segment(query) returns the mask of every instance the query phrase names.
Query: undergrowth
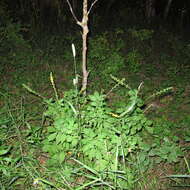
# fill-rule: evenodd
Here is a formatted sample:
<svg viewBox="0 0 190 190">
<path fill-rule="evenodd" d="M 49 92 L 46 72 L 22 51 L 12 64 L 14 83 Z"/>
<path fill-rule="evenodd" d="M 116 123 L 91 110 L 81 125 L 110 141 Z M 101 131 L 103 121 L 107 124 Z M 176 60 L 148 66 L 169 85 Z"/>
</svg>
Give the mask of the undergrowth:
<svg viewBox="0 0 190 190">
<path fill-rule="evenodd" d="M 47 167 L 57 170 L 61 166 L 66 167 L 70 174 L 69 176 L 62 174 L 67 181 L 66 185 L 72 188 L 72 184 L 76 189 L 83 189 L 88 186 L 92 189 L 105 188 L 117 189 L 130 188 L 134 188 L 136 183 L 139 179 L 134 177 L 136 172 L 139 173 L 138 168 L 134 169 L 132 162 L 135 159 L 141 167 L 148 169 L 156 163 L 166 162 L 170 163 L 177 162 L 182 153 L 177 143 L 178 139 L 173 137 L 166 129 L 163 131 L 162 126 L 157 125 L 153 122 L 146 118 L 142 109 L 143 105 L 143 101 L 139 96 L 142 84 L 137 89 L 133 89 L 122 80 L 112 77 L 116 84 L 112 90 L 121 85 L 125 87 L 128 92 L 126 92 L 126 99 L 127 103 L 122 107 L 115 109 L 108 106 L 106 102 L 106 95 L 98 92 L 97 91 L 86 97 L 81 96 L 76 89 L 64 92 L 64 98 L 59 98 L 52 75 L 50 78 L 55 94 L 55 99 L 46 99 L 28 87 L 24 85 L 25 88 L 32 93 L 42 98 L 47 107 L 47 111 L 45 111 L 44 116 L 49 124 L 44 131 L 45 138 L 42 142 L 42 150 L 48 153 Z M 83 178 L 82 183 L 76 183 L 76 178 Z M 164 138 L 159 134 L 162 131 Z"/>
<path fill-rule="evenodd" d="M 13 80 L 14 91 L 8 95 L 6 83 L 1 85 L 0 116 L 0 189 L 7 189 L 113 189 L 145 189 L 149 183 L 149 189 L 156 189 L 159 184 L 158 179 L 148 176 L 151 170 L 166 164 L 177 167 L 168 178 L 175 179 L 175 186 L 179 180 L 181 185 L 188 184 L 181 180 L 184 176 L 180 173 L 182 156 L 188 155 L 189 131 L 189 117 L 188 113 L 184 116 L 185 111 L 180 111 L 179 104 L 183 104 L 183 108 L 187 110 L 189 103 L 189 88 L 187 84 L 189 68 L 189 44 L 184 42 L 166 32 L 162 32 L 159 36 L 164 35 L 163 40 L 155 41 L 156 35 L 154 31 L 145 29 L 141 30 L 133 29 L 126 31 L 120 29 L 115 32 L 106 33 L 98 35 L 89 41 L 89 52 L 90 88 L 88 96 L 84 97 L 79 93 L 78 88 L 68 90 L 56 89 L 52 75 L 50 80 L 54 90 L 54 97 L 49 90 L 45 92 L 44 83 L 47 87 L 47 74 L 56 66 L 63 65 L 72 70 L 71 62 L 72 58 L 67 43 L 76 42 L 79 50 L 78 36 L 74 37 L 72 35 L 64 37 L 54 35 L 48 36 L 37 42 L 25 40 L 22 34 L 22 25 L 10 22 L 8 15 L 0 26 L 0 51 L 2 55 L 0 59 L 1 71 L 7 70 Z M 170 89 L 166 86 L 174 86 L 173 100 L 170 109 L 165 107 L 157 108 L 164 115 L 166 110 L 174 117 L 174 121 L 169 121 L 167 116 L 156 116 L 151 109 L 146 113 L 147 103 L 153 104 L 156 96 L 163 97 Z M 42 103 L 26 102 L 18 97 L 14 100 L 15 95 L 20 89 L 21 83 L 25 83 L 35 89 L 42 89 L 47 98 L 25 86 L 30 92 L 42 98 Z M 159 84 L 153 85 L 134 87 L 141 79 L 142 74 L 144 81 L 151 82 L 158 81 L 165 77 Z M 125 84 L 125 79 L 119 79 L 115 77 L 110 78 L 110 74 L 124 75 L 132 85 Z M 40 65 L 46 66 L 49 68 L 35 71 L 30 69 Z M 37 116 L 30 110 L 25 108 L 30 106 L 36 110 Z M 70 87 L 71 81 L 59 85 Z M 39 120 L 41 111 L 44 110 L 43 119 Z M 99 86 L 104 85 L 106 90 L 98 90 Z M 68 70 L 64 70 L 64 78 L 68 76 Z M 159 91 L 150 96 L 152 90 Z M 168 46 L 165 50 L 162 41 Z M 73 72 L 68 78 L 74 78 Z M 9 68 L 16 68 L 12 73 Z M 78 62 L 81 55 L 77 55 Z M 185 177 L 189 179 L 189 172 Z M 176 170 L 179 175 L 174 175 Z M 115 96 L 115 100 L 109 100 Z M 150 120 L 149 114 L 153 115 Z M 24 70 L 29 67 L 29 71 Z M 180 121 L 177 120 L 180 115 Z"/>
</svg>

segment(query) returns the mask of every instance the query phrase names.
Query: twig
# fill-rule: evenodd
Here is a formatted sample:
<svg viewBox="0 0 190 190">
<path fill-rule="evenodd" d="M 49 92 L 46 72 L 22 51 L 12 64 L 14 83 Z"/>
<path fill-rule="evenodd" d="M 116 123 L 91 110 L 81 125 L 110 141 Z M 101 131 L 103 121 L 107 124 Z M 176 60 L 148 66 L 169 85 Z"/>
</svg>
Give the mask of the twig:
<svg viewBox="0 0 190 190">
<path fill-rule="evenodd" d="M 75 19 L 76 23 L 81 26 L 82 23 L 78 20 L 74 12 L 70 2 L 71 1 L 67 0 L 67 2 L 69 6 L 69 7 L 74 19 Z"/>
<path fill-rule="evenodd" d="M 98 0 L 94 0 L 94 1 L 91 5 L 87 14 L 90 15 L 88 14 L 92 11 L 91 10 L 95 4 L 96 4 Z"/>
</svg>

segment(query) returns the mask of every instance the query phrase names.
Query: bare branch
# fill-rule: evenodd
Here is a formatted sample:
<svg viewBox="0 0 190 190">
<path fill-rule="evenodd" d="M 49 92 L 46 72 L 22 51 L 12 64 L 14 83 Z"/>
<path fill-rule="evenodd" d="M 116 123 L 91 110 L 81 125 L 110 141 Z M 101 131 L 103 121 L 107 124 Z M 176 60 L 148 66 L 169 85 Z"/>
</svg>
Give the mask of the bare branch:
<svg viewBox="0 0 190 190">
<path fill-rule="evenodd" d="M 94 1 L 91 5 L 89 9 L 87 14 L 89 15 L 93 6 L 97 3 L 98 0 L 94 0 Z"/>
<path fill-rule="evenodd" d="M 75 20 L 77 24 L 81 26 L 81 23 L 77 18 L 74 12 L 70 2 L 71 1 L 67 0 L 68 6 L 69 4 L 70 12 L 71 12 L 73 17 Z"/>
</svg>

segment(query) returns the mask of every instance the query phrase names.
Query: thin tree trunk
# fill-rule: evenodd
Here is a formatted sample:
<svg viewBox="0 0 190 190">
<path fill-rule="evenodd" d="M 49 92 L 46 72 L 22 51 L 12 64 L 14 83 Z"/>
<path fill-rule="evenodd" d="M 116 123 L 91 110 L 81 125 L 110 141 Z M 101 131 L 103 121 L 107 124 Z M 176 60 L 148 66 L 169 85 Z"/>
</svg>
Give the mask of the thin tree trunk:
<svg viewBox="0 0 190 190">
<path fill-rule="evenodd" d="M 89 9 L 88 11 L 88 0 L 83 0 L 83 17 L 81 22 L 79 21 L 73 11 L 73 9 L 71 5 L 69 0 L 67 0 L 67 2 L 69 6 L 71 12 L 73 16 L 73 17 L 78 25 L 82 27 L 83 31 L 82 36 L 83 41 L 82 58 L 82 71 L 83 75 L 82 82 L 82 87 L 80 93 L 84 93 L 82 94 L 86 95 L 87 86 L 88 82 L 88 78 L 89 72 L 87 70 L 87 38 L 89 30 L 88 25 L 88 17 L 91 11 L 93 6 L 95 5 L 98 0 L 94 0 Z"/>
<path fill-rule="evenodd" d="M 169 11 L 171 6 L 172 0 L 168 0 L 168 2 L 165 8 L 164 15 L 164 19 L 166 20 L 168 16 Z"/>
<path fill-rule="evenodd" d="M 145 11 L 146 18 L 148 21 L 149 24 L 154 16 L 155 18 L 155 0 L 146 0 Z"/>
<path fill-rule="evenodd" d="M 97 3 L 98 0 L 94 0 L 91 5 L 88 11 L 88 0 L 83 0 L 83 17 L 81 22 L 78 20 L 73 11 L 73 9 L 69 0 L 67 0 L 67 2 L 69 6 L 71 12 L 73 16 L 73 17 L 78 25 L 81 26 L 83 31 L 82 36 L 82 74 L 83 72 L 82 81 L 82 87 L 80 91 L 80 93 L 84 93 L 82 94 L 86 95 L 86 91 L 88 82 L 88 78 L 89 72 L 87 70 L 87 39 L 89 30 L 88 27 L 88 15 L 89 15 L 91 11 L 93 6 Z"/>
<path fill-rule="evenodd" d="M 83 44 L 82 61 L 82 70 L 83 74 L 82 87 L 81 91 L 85 94 L 86 94 L 87 84 L 88 77 L 89 73 L 87 70 L 87 36 L 89 31 L 88 26 L 88 0 L 84 0 L 83 3 L 83 13 L 82 26 L 81 26 L 83 30 L 82 38 L 83 40 Z"/>
</svg>

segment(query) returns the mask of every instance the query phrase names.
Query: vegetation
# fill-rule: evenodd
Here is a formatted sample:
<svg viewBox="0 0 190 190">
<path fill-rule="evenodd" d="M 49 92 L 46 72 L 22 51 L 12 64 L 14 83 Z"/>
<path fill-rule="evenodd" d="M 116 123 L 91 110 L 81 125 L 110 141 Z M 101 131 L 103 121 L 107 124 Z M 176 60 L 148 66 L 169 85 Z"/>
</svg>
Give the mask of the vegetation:
<svg viewBox="0 0 190 190">
<path fill-rule="evenodd" d="M 98 22 L 103 13 L 99 14 L 96 21 L 92 20 L 95 29 L 90 34 L 88 49 L 87 66 L 89 73 L 87 91 L 86 95 L 81 91 L 83 76 L 81 68 L 81 53 L 82 44 L 77 29 L 70 27 L 68 31 L 60 32 L 61 18 L 52 16 L 50 22 L 58 23 L 53 31 L 49 28 L 44 29 L 46 25 L 42 12 L 30 7 L 28 3 L 23 4 L 22 11 L 27 10 L 30 14 L 29 23 L 25 23 L 23 16 L 26 12 L 8 12 L 12 10 L 8 1 L 1 1 L 0 6 L 0 12 L 2 16 L 0 24 L 0 72 L 1 78 L 0 85 L 0 188 L 4 190 L 39 189 L 60 189 L 80 190 L 91 189 L 127 189 L 131 190 L 142 189 L 174 189 L 189 188 L 190 183 L 189 152 L 190 133 L 189 129 L 190 119 L 190 106 L 189 97 L 190 93 L 189 78 L 190 45 L 188 41 L 183 39 L 176 30 L 171 32 L 169 28 L 164 28 L 164 23 L 159 29 L 150 22 L 148 26 L 141 21 L 137 22 L 138 14 L 135 18 L 132 2 L 126 9 L 134 20 L 135 26 L 127 27 L 119 26 L 114 19 L 112 25 L 101 31 L 102 26 Z M 65 23 L 72 23 L 68 18 L 68 13 L 63 14 L 61 5 L 59 5 L 60 16 L 65 19 Z M 125 15 L 121 10 L 119 18 L 123 21 Z M 136 6 L 142 6 L 139 0 Z M 164 17 L 169 17 L 167 12 Z"/>
</svg>

